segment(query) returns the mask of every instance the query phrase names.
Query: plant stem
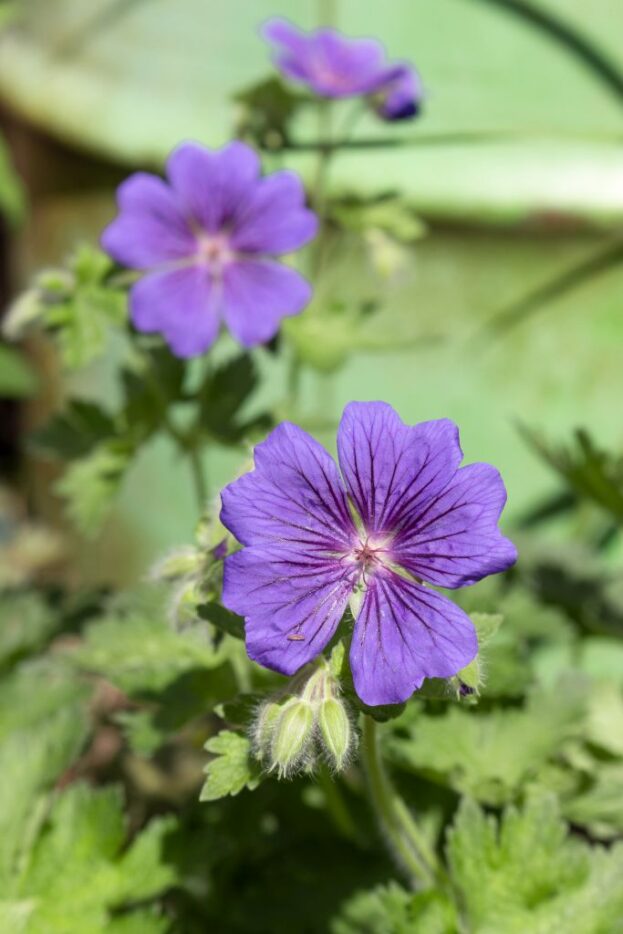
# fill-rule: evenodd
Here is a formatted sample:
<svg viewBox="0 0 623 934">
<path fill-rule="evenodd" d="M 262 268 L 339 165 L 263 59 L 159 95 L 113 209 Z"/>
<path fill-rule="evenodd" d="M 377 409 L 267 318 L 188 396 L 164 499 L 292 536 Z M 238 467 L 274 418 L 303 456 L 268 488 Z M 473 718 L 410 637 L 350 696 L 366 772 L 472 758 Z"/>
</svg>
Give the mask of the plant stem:
<svg viewBox="0 0 623 934">
<path fill-rule="evenodd" d="M 340 791 L 336 780 L 331 775 L 325 765 L 321 765 L 317 774 L 318 783 L 324 795 L 327 808 L 336 826 L 344 836 L 351 840 L 357 840 L 359 836 L 356 826 Z"/>
<path fill-rule="evenodd" d="M 379 822 L 390 846 L 411 876 L 414 882 L 418 881 L 428 886 L 434 885 L 438 881 L 442 874 L 438 861 L 403 801 L 393 787 L 385 769 L 380 752 L 376 720 L 364 714 L 363 723 L 363 733 L 362 754 L 367 774 L 371 800 Z"/>
<path fill-rule="evenodd" d="M 207 486 L 199 447 L 195 445 L 186 447 L 186 452 L 189 460 L 195 492 L 196 499 L 200 514 L 203 513 L 206 507 L 208 497 Z"/>
</svg>

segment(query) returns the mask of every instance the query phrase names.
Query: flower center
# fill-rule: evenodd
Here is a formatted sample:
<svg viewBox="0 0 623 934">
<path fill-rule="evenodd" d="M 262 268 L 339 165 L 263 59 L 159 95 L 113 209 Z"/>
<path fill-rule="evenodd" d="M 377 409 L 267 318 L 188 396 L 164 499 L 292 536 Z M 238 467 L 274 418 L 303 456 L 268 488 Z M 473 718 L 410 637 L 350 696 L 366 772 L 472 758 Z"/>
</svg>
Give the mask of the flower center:
<svg viewBox="0 0 623 934">
<path fill-rule="evenodd" d="M 368 571 L 379 565 L 384 564 L 384 557 L 387 553 L 383 543 L 375 542 L 369 538 L 364 541 L 360 541 L 353 549 L 353 556 L 355 560 L 361 567 L 362 571 Z"/>
<path fill-rule="evenodd" d="M 233 259 L 235 254 L 231 247 L 227 236 L 221 233 L 215 234 L 200 233 L 197 238 L 197 257 L 199 261 L 209 266 L 212 271 L 220 271 L 225 264 Z"/>
</svg>

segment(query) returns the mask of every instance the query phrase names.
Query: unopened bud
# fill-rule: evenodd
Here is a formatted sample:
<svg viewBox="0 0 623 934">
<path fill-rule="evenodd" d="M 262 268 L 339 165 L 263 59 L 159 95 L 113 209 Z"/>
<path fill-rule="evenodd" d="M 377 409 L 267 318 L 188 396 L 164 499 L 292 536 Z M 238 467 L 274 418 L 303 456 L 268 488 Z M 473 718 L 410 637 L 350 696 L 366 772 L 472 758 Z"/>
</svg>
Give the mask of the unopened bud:
<svg viewBox="0 0 623 934">
<path fill-rule="evenodd" d="M 269 755 L 272 745 L 272 741 L 276 725 L 283 709 L 278 703 L 270 701 L 261 707 L 255 722 L 253 730 L 253 741 L 257 758 L 261 761 Z"/>
<path fill-rule="evenodd" d="M 351 746 L 352 738 L 352 727 L 343 702 L 334 696 L 323 701 L 320 707 L 318 718 L 321 736 L 327 757 L 330 763 L 337 771 L 341 771 L 347 760 Z"/>
<path fill-rule="evenodd" d="M 277 770 L 280 777 L 290 774 L 298 768 L 303 762 L 312 737 L 314 725 L 314 716 L 312 707 L 309 703 L 299 698 L 292 698 L 282 709 L 281 715 L 276 725 L 272 745 L 270 770 Z"/>
<path fill-rule="evenodd" d="M 202 563 L 202 556 L 194 547 L 188 546 L 174 550 L 157 562 L 151 570 L 150 575 L 154 580 L 173 582 L 197 573 Z"/>
<path fill-rule="evenodd" d="M 177 588 L 172 597 L 169 607 L 169 620 L 173 629 L 180 631 L 187 627 L 195 624 L 198 619 L 198 607 L 202 599 L 195 583 L 191 580 L 183 583 Z"/>
</svg>

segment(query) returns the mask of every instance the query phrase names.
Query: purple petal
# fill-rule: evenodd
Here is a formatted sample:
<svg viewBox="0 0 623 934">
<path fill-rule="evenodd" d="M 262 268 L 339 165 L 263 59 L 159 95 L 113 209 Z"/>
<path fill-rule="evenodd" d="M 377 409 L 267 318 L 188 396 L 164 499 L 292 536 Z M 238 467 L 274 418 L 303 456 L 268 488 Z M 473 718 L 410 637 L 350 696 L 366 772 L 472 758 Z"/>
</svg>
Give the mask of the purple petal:
<svg viewBox="0 0 623 934">
<path fill-rule="evenodd" d="M 350 659 L 356 691 L 363 702 L 371 706 L 400 703 L 408 699 L 421 685 L 424 678 L 436 677 L 445 678 L 453 676 L 474 658 L 478 650 L 476 632 L 470 619 L 460 608 L 439 594 L 388 571 L 380 571 L 371 576 L 354 631 L 350 653 Z"/>
<path fill-rule="evenodd" d="M 425 422 L 415 426 L 406 426 L 391 406 L 383 402 L 353 403 L 346 405 L 338 431 L 338 452 L 340 466 L 350 494 L 367 530 L 391 534 L 400 526 L 410 523 L 412 515 L 418 513 L 424 503 L 440 493 L 451 480 L 459 465 L 462 457 L 456 424 L 447 419 Z"/>
<path fill-rule="evenodd" d="M 433 498 L 416 514 L 412 514 L 409 525 L 402 529 L 392 543 L 391 549 L 394 560 L 420 578 L 434 584 L 449 588 L 455 588 L 470 585 L 488 575 L 506 570 L 515 563 L 517 556 L 515 546 L 499 532 L 497 524 L 506 500 L 506 491 L 499 471 L 487 464 L 473 464 L 459 469 L 445 489 Z"/>
<path fill-rule="evenodd" d="M 224 606 L 246 618 L 246 645 L 249 656 L 264 666 L 289 675 L 319 654 L 332 637 L 343 615 L 352 589 L 351 568 L 343 568 L 336 559 L 321 558 L 281 547 L 270 549 L 254 545 L 225 558 L 223 597 Z"/>
<path fill-rule="evenodd" d="M 236 218 L 231 243 L 233 248 L 240 251 L 279 254 L 298 249 L 314 237 L 318 228 L 318 220 L 315 214 L 305 207 L 305 190 L 299 177 L 290 171 L 281 171 L 259 181 L 250 198 Z"/>
<path fill-rule="evenodd" d="M 275 63 L 282 73 L 296 81 L 305 83 L 320 95 L 332 98 L 341 98 L 368 93 L 377 89 L 385 71 L 383 46 L 375 40 L 349 38 L 332 29 L 321 29 L 306 35 L 284 19 L 273 19 L 263 27 L 263 36 L 278 47 Z"/>
<path fill-rule="evenodd" d="M 408 65 L 397 65 L 389 69 L 386 84 L 380 88 L 381 100 L 377 108 L 377 112 L 383 119 L 391 121 L 410 119 L 418 114 L 422 96 L 422 86 L 418 75 L 413 68 Z"/>
<path fill-rule="evenodd" d="M 273 430 L 266 440 L 255 448 L 255 469 L 227 486 L 222 492 L 221 521 L 243 545 L 290 547 L 292 555 L 328 555 L 347 550 L 355 533 L 346 498 L 335 462 L 318 442 L 297 426 L 285 422 Z"/>
<path fill-rule="evenodd" d="M 195 250 L 195 239 L 184 217 L 175 195 L 162 179 L 146 173 L 136 173 L 121 184 L 117 192 L 119 211 L 117 218 L 105 229 L 101 237 L 102 248 L 118 262 L 131 268 L 144 269 L 192 255 Z"/>
<path fill-rule="evenodd" d="M 312 291 L 308 282 L 295 270 L 276 262 L 265 260 L 250 260 L 244 259 L 227 265 L 223 274 L 223 312 L 228 328 L 236 339 L 246 348 L 269 341 L 277 332 L 282 318 L 300 313 L 311 299 Z"/>
<path fill-rule="evenodd" d="M 260 173 L 260 161 L 255 151 L 242 142 L 234 141 L 217 151 L 211 151 L 194 142 L 183 143 L 174 150 L 167 162 L 167 175 L 186 212 L 208 232 L 215 233 L 231 218 L 252 192 Z"/>
<path fill-rule="evenodd" d="M 140 332 L 160 332 L 177 357 L 190 357 L 203 353 L 216 339 L 219 328 L 219 298 L 217 288 L 210 281 L 209 273 L 198 265 L 144 276 L 130 291 L 130 307 L 133 324 Z"/>
</svg>

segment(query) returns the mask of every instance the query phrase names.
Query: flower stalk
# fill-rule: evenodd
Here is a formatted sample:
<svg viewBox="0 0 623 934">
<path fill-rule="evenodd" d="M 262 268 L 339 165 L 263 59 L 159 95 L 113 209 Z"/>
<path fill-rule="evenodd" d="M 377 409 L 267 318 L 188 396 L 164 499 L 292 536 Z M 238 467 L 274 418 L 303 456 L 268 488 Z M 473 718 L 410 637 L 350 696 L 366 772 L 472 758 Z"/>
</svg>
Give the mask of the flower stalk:
<svg viewBox="0 0 623 934">
<path fill-rule="evenodd" d="M 367 776 L 371 802 L 381 827 L 389 845 L 415 884 L 429 887 L 443 879 L 443 871 L 435 854 L 428 844 L 422 832 L 403 801 L 392 785 L 381 756 L 376 720 L 364 714 L 362 733 L 362 756 Z"/>
</svg>

